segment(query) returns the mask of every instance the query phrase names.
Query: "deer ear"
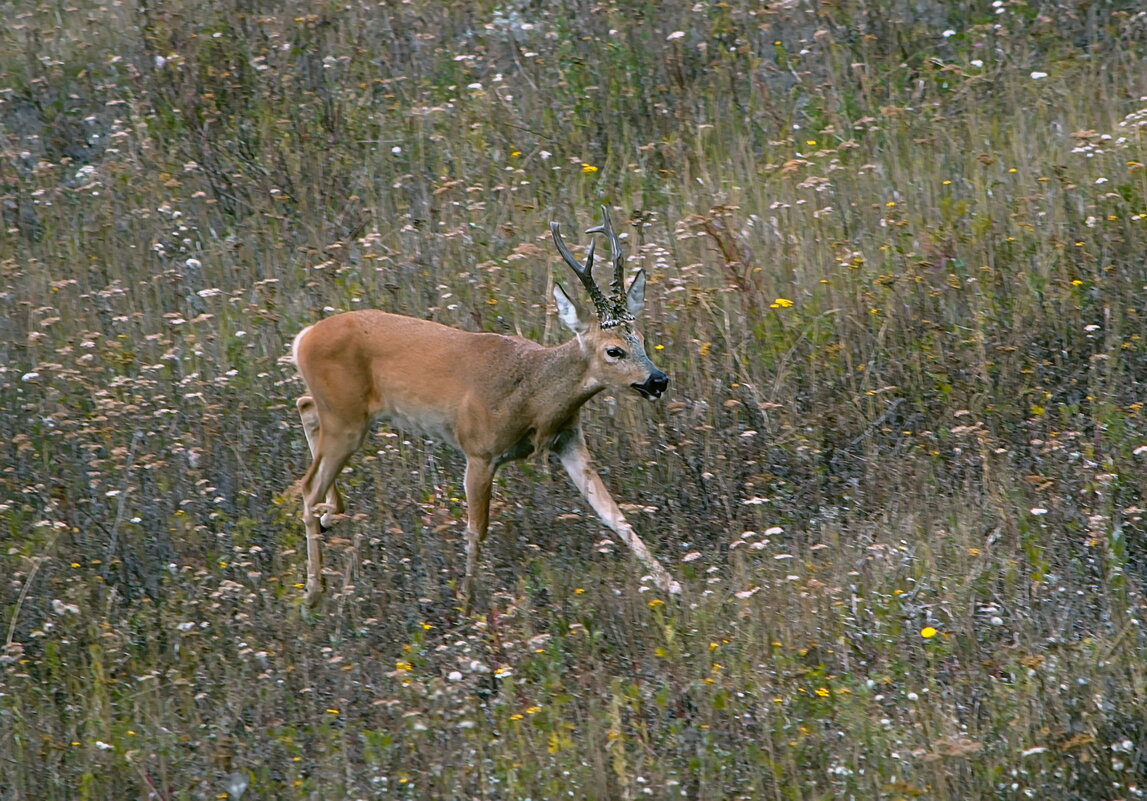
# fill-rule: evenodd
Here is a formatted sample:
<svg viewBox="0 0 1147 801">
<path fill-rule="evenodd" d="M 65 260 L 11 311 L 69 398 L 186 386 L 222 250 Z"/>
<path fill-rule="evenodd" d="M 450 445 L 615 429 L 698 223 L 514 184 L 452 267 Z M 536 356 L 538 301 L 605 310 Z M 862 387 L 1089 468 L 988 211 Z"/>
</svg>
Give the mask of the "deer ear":
<svg viewBox="0 0 1147 801">
<path fill-rule="evenodd" d="M 627 308 L 628 313 L 635 319 L 639 317 L 642 311 L 644 304 L 646 281 L 646 275 L 644 270 L 639 270 L 629 287 L 626 298 Z"/>
<path fill-rule="evenodd" d="M 559 284 L 555 283 L 553 287 L 553 295 L 558 310 L 559 318 L 566 327 L 576 334 L 583 334 L 589 327 L 577 305 L 573 302 Z"/>
</svg>

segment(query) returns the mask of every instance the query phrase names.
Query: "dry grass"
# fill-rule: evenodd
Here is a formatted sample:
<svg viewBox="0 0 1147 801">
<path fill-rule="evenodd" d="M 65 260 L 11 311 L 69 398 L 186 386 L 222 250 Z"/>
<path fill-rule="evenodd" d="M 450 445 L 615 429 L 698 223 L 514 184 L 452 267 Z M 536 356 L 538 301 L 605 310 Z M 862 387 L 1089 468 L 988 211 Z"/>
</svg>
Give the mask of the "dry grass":
<svg viewBox="0 0 1147 801">
<path fill-rule="evenodd" d="M 0 34 L 0 200 L 5 233 L 0 239 L 0 575 L 0 799 L 239 798 L 1131 799 L 1141 796 L 1147 764 L 1143 617 L 1147 272 L 1146 18 L 1135 3 L 629 3 L 498 6 L 491 3 L 265 4 L 218 0 L 106 5 L 85 0 L 69 8 L 21 2 Z M 645 332 L 674 384 L 661 406 L 599 397 L 586 412 L 591 448 L 638 530 L 687 585 L 680 603 L 643 591 L 626 553 L 611 546 L 564 479 L 539 460 L 500 475 L 480 615 L 459 617 L 453 592 L 462 567 L 461 459 L 439 447 L 383 432 L 345 478 L 353 518 L 331 533 L 334 598 L 319 620 L 301 615 L 302 527 L 286 489 L 304 468 L 306 447 L 291 402 L 300 385 L 282 356 L 298 328 L 334 310 L 376 306 L 462 326 L 560 340 L 545 288 L 564 275 L 547 242 L 547 223 L 587 224 L 602 201 L 624 220 L 632 262 L 652 275 Z"/>
</svg>

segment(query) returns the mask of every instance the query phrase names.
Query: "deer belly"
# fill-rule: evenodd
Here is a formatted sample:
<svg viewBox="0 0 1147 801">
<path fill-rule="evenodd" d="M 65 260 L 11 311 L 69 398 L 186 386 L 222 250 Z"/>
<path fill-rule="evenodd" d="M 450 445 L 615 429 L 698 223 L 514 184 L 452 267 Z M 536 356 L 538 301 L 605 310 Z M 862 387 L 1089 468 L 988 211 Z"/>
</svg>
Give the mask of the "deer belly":
<svg viewBox="0 0 1147 801">
<path fill-rule="evenodd" d="M 400 408 L 389 410 L 382 418 L 406 433 L 427 436 L 458 448 L 458 444 L 452 422 L 446 415 L 423 412 L 416 414 Z"/>
</svg>

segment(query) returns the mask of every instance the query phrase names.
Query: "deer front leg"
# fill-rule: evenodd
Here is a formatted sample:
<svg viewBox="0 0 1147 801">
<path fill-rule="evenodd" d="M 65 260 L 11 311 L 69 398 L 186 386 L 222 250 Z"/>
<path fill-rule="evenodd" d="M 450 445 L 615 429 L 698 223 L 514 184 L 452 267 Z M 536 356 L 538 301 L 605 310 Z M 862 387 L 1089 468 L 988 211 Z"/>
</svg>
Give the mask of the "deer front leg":
<svg viewBox="0 0 1147 801">
<path fill-rule="evenodd" d="M 655 583 L 662 591 L 672 594 L 680 594 L 681 586 L 652 555 L 628 522 L 606 488 L 599 475 L 590 463 L 588 450 L 579 430 L 558 452 L 558 456 L 575 485 L 601 519 L 633 552 L 636 557 L 649 571 Z"/>
<path fill-rule="evenodd" d="M 488 532 L 489 509 L 495 466 L 490 460 L 468 456 L 464 482 L 466 494 L 468 519 L 466 533 L 466 571 L 463 588 L 463 608 L 468 612 L 473 602 L 476 585 L 480 547 Z"/>
</svg>

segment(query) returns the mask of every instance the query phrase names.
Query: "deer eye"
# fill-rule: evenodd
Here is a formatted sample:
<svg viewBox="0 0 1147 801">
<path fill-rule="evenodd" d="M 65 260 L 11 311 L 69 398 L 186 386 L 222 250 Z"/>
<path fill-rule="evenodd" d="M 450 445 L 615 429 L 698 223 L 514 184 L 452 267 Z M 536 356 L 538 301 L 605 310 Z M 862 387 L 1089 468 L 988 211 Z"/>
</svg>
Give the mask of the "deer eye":
<svg viewBox="0 0 1147 801">
<path fill-rule="evenodd" d="M 610 357 L 616 359 L 622 358 L 626 355 L 624 350 L 618 347 L 614 346 L 610 347 L 606 350 L 606 354 Z"/>
</svg>

